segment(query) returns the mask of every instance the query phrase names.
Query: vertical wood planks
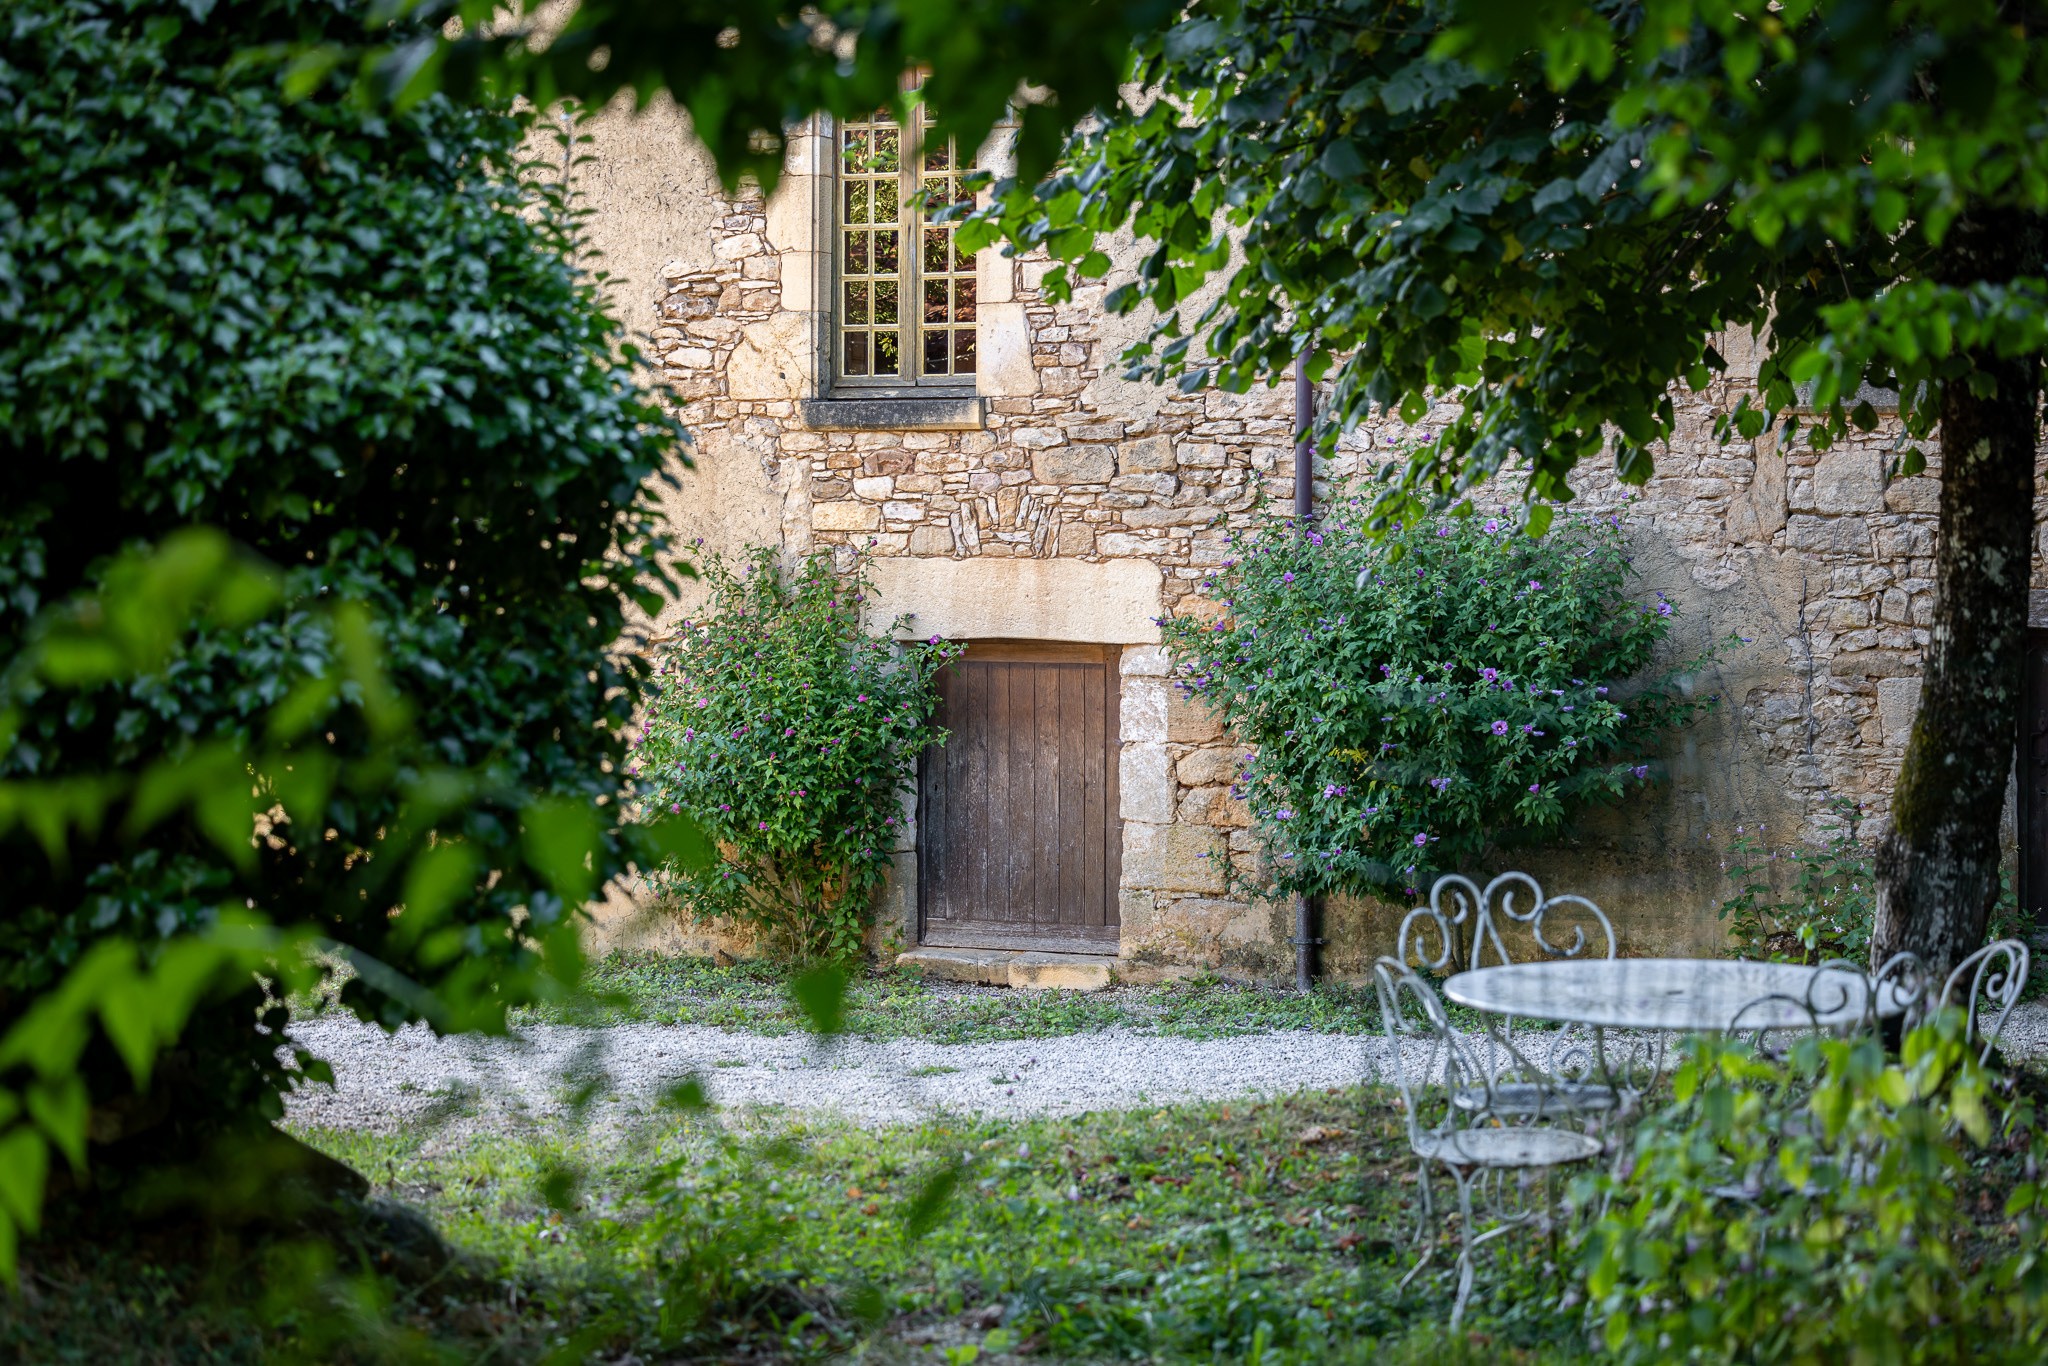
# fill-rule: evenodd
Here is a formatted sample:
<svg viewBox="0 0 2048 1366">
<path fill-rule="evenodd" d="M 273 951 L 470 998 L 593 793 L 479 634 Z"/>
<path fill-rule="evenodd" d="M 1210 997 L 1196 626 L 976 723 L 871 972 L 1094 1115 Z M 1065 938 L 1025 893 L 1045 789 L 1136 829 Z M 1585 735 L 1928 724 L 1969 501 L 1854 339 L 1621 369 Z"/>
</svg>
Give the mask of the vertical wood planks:
<svg viewBox="0 0 2048 1366">
<path fill-rule="evenodd" d="M 977 926 L 992 945 L 1073 939 L 1114 942 L 1121 832 L 1117 812 L 1117 704 L 1114 671 L 1098 657 L 1019 658 L 1001 654 L 977 659 L 971 651 L 939 679 L 941 723 L 952 733 L 949 745 L 926 753 L 920 772 L 920 904 L 925 929 L 954 937 L 947 942 L 971 943 Z"/>
<path fill-rule="evenodd" d="M 2020 912 L 2036 931 L 2048 927 L 2048 631 L 2036 628 L 2027 631 L 2017 746 L 2018 892 Z"/>
</svg>

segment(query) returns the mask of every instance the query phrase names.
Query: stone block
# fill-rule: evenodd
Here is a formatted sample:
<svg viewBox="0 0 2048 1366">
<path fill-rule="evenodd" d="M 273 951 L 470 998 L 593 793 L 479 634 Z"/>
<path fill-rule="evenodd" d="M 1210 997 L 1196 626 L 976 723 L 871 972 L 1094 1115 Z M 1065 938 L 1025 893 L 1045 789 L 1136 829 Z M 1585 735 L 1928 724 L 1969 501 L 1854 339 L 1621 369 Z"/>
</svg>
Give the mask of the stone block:
<svg viewBox="0 0 2048 1366">
<path fill-rule="evenodd" d="M 1015 989 L 1036 990 L 1058 989 L 1085 992 L 1100 991 L 1110 986 L 1114 979 L 1114 959 L 1092 955 L 1021 953 L 1011 959 L 1007 971 L 1007 984 Z"/>
<path fill-rule="evenodd" d="M 1183 697 L 1176 688 L 1169 696 L 1167 712 L 1167 739 L 1182 743 L 1203 744 L 1222 738 L 1223 722 L 1205 701 Z"/>
<path fill-rule="evenodd" d="M 830 502 L 815 504 L 812 511 L 812 525 L 815 530 L 849 532 L 870 531 L 879 529 L 881 521 L 880 509 L 871 504 L 856 502 Z"/>
<path fill-rule="evenodd" d="M 727 394 L 734 399 L 752 401 L 784 400 L 798 398 L 807 387 L 811 347 L 807 320 L 799 314 L 782 313 L 743 328 L 726 366 Z"/>
<path fill-rule="evenodd" d="M 1080 522 L 1068 522 L 1061 525 L 1058 531 L 1055 548 L 1055 553 L 1061 556 L 1086 556 L 1094 553 L 1096 549 L 1096 534 L 1092 527 Z"/>
<path fill-rule="evenodd" d="M 1130 442 L 1123 447 L 1120 463 L 1122 470 L 1128 474 L 1170 473 L 1177 468 L 1178 463 L 1170 438 L 1164 435 L 1157 435 Z"/>
<path fill-rule="evenodd" d="M 1066 440 L 1065 434 L 1057 429 L 1041 427 L 1021 427 L 1011 433 L 1012 442 L 1017 446 L 1032 450 L 1043 450 L 1063 445 Z"/>
<path fill-rule="evenodd" d="M 1196 788 L 1230 784 L 1235 782 L 1244 763 L 1244 751 L 1233 747 L 1215 747 L 1191 751 L 1181 756 L 1176 766 L 1176 777 L 1182 785 Z"/>
<path fill-rule="evenodd" d="M 1885 490 L 1884 506 L 1893 512 L 1931 514 L 1938 513 L 1940 484 L 1936 479 L 1925 477 L 1895 479 Z"/>
<path fill-rule="evenodd" d="M 1174 819 L 1174 788 L 1168 751 L 1162 743 L 1144 742 L 1123 745 L 1119 761 L 1119 815 L 1126 820 L 1166 825 Z"/>
<path fill-rule="evenodd" d="M 1169 507 L 1149 506 L 1131 509 L 1124 516 L 1125 523 L 1132 527 L 1160 527 L 1185 526 L 1206 524 L 1218 516 L 1217 509 L 1208 505 Z"/>
<path fill-rule="evenodd" d="M 899 614 L 913 614 L 905 635 L 1070 641 L 1100 644 L 1149 644 L 1158 642 L 1162 576 L 1158 565 L 1134 559 L 1095 563 L 1076 559 L 915 557 L 894 560 L 876 568 L 876 595 L 866 606 L 871 629 L 884 629 Z M 975 525 L 972 517 L 963 517 L 960 531 L 967 536 Z"/>
<path fill-rule="evenodd" d="M 908 552 L 915 556 L 929 556 L 952 555 L 954 548 L 951 533 L 945 526 L 922 525 L 909 532 Z"/>
<path fill-rule="evenodd" d="M 1128 743 L 1158 743 L 1168 739 L 1169 692 L 1167 683 L 1161 678 L 1126 675 L 1120 694 L 1120 717 L 1121 739 Z"/>
<path fill-rule="evenodd" d="M 926 947 L 899 954 L 895 961 L 898 968 L 916 970 L 926 977 L 942 980 L 990 985 L 1008 985 L 1010 963 L 1015 955 L 1010 951 L 932 948 Z"/>
<path fill-rule="evenodd" d="M 1791 516 L 1787 522 L 1787 534 L 1791 548 L 1796 551 L 1817 554 L 1868 556 L 1871 551 L 1871 536 L 1863 520 L 1855 517 L 1820 517 L 1808 515 Z"/>
<path fill-rule="evenodd" d="M 1171 662 L 1163 647 L 1155 645 L 1129 646 L 1122 651 L 1119 671 L 1126 677 L 1136 676 L 1165 678 L 1171 671 Z"/>
<path fill-rule="evenodd" d="M 853 492 L 861 499 L 878 502 L 888 500 L 894 494 L 895 480 L 888 476 L 859 477 L 852 481 Z"/>
<path fill-rule="evenodd" d="M 1876 683 L 1879 719 L 1885 741 L 1888 745 L 1903 746 L 1908 738 L 1920 701 L 1922 682 L 1920 677 L 1888 677 L 1879 679 Z"/>
<path fill-rule="evenodd" d="M 1039 393 L 1039 374 L 1032 357 L 1028 323 L 1022 303 L 986 301 L 981 304 L 976 326 L 977 364 L 977 391 L 995 398 L 1031 397 Z"/>
<path fill-rule="evenodd" d="M 1227 846 L 1213 831 L 1180 825 L 1153 825 L 1130 822 L 1125 824 L 1121 882 L 1124 887 L 1202 892 L 1214 895 L 1225 889 Z"/>
<path fill-rule="evenodd" d="M 1115 474 L 1114 451 L 1110 446 L 1068 446 L 1041 450 L 1033 456 L 1032 467 L 1035 480 L 1047 484 L 1106 484 Z M 1024 433 L 1020 432 L 1018 445 L 1025 444 L 1021 439 Z"/>
<path fill-rule="evenodd" d="M 1873 452 L 1850 449 L 1834 449 L 1823 453 L 1813 468 L 1813 504 L 1820 512 L 1835 514 L 1873 512 L 1885 506 L 1880 456 Z"/>
<path fill-rule="evenodd" d="M 1176 818 L 1183 823 L 1229 829 L 1245 828 L 1251 825 L 1249 810 L 1245 803 L 1232 797 L 1227 786 L 1190 789 L 1181 802 Z"/>
<path fill-rule="evenodd" d="M 1170 497 L 1177 491 L 1179 481 L 1171 474 L 1142 474 L 1124 473 L 1109 480 L 1110 487 L 1115 491 L 1150 495 L 1157 497 Z"/>
</svg>

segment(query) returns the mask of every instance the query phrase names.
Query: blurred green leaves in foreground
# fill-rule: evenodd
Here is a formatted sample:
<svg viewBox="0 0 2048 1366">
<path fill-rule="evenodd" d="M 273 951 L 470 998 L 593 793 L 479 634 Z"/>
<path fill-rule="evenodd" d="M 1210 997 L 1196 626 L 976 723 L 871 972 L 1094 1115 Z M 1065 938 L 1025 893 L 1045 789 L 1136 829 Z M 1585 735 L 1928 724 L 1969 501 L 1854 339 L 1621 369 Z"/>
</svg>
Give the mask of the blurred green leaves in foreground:
<svg viewBox="0 0 2048 1366">
<path fill-rule="evenodd" d="M 395 800 L 396 817 L 351 863 L 341 895 L 387 909 L 386 955 L 334 936 L 335 923 L 313 914 L 278 924 L 225 897 L 207 924 L 148 943 L 117 935 L 100 939 L 53 984 L 14 1005 L 0 1043 L 0 1275 L 12 1279 L 19 1236 L 36 1232 L 53 1163 L 85 1176 L 91 1143 L 107 1138 L 105 1073 L 123 1073 L 136 1094 L 147 1092 L 159 1054 L 179 1046 L 202 1003 L 264 977 L 272 1000 L 315 986 L 323 959 L 346 961 L 367 993 L 440 1030 L 503 1030 L 510 1005 L 561 998 L 575 988 L 583 965 L 574 915 L 490 927 L 466 922 L 457 911 L 494 872 L 478 849 L 448 830 L 451 816 L 484 803 L 516 815 L 524 857 L 564 906 L 579 907 L 598 891 L 594 870 L 603 838 L 623 838 L 640 861 L 705 857 L 705 844 L 682 818 L 619 830 L 611 808 L 520 791 L 499 771 L 437 765 L 413 743 L 412 709 L 381 671 L 375 617 L 359 603 L 336 602 L 326 608 L 333 649 L 273 707 L 259 745 L 203 737 L 120 770 L 0 780 L 0 835 L 29 830 L 54 868 L 108 839 L 133 840 L 179 821 L 222 862 L 246 876 L 264 843 L 320 837 L 330 806 L 373 792 Z M 0 680 L 0 758 L 15 744 L 23 699 L 119 684 L 172 669 L 192 629 L 244 629 L 280 606 L 277 573 L 214 530 L 193 527 L 117 561 L 94 592 L 46 611 Z M 299 1050 L 288 1074 L 291 1086 L 333 1080 L 324 1064 Z M 119 1061 L 96 1078 L 89 1064 L 96 1044 Z M 354 726 L 364 740 L 343 752 L 336 735 Z M 261 1034 L 258 1016 L 247 1014 L 240 1027 Z"/>
</svg>

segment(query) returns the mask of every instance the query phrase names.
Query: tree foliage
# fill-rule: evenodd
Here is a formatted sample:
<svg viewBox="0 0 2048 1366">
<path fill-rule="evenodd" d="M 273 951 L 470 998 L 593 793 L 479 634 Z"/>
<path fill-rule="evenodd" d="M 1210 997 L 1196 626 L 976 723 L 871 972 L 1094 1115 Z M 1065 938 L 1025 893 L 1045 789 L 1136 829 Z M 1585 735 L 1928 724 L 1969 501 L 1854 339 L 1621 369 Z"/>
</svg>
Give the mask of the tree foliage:
<svg viewBox="0 0 2048 1366">
<path fill-rule="evenodd" d="M 1590 804 L 1620 800 L 1650 779 L 1656 741 L 1708 703 L 1680 692 L 1671 678 L 1643 677 L 1675 611 L 1666 599 L 1633 600 L 1618 519 L 1574 519 L 1538 541 L 1506 516 L 1438 519 L 1377 538 L 1362 523 L 1367 504 L 1353 498 L 1307 530 L 1275 517 L 1249 535 L 1232 536 L 1230 555 L 1201 587 L 1226 615 L 1174 617 L 1164 628 L 1179 688 L 1209 701 L 1249 746 L 1235 791 L 1247 800 L 1266 857 L 1260 889 L 1312 895 L 1340 892 L 1414 896 L 1442 871 L 1469 870 L 1494 850 L 1555 830 Z"/>
<path fill-rule="evenodd" d="M 922 93 L 935 117 L 933 137 L 978 147 L 996 123 L 1010 118 L 1021 173 L 1034 178 L 1050 169 L 1067 130 L 1115 97 L 1133 33 L 1170 21 L 1178 7 L 1167 0 L 831 0 L 822 4 L 767 0 L 585 0 L 511 16 L 497 0 L 377 0 L 353 41 L 337 36 L 279 47 L 288 83 L 306 82 L 350 62 L 367 97 L 404 106 L 428 93 L 524 95 L 545 108 L 566 96 L 596 107 L 626 93 L 640 106 L 664 90 L 683 108 L 730 189 L 747 176 L 771 191 L 780 177 L 785 132 L 814 113 L 861 115 L 902 101 L 906 72 L 924 70 Z M 412 21 L 397 35 L 388 26 L 400 15 Z"/>
<path fill-rule="evenodd" d="M 649 484 L 676 449 L 678 426 L 632 384 L 633 355 L 567 258 L 576 220 L 548 179 L 517 174 L 529 119 L 432 96 L 400 115 L 369 108 L 331 79 L 290 104 L 250 49 L 360 31 L 356 12 L 332 0 L 248 0 L 215 8 L 163 0 L 25 0 L 0 13 L 0 97 L 13 116 L 0 168 L 0 658 L 23 659 L 40 612 L 90 590 L 139 591 L 108 576 L 121 553 L 184 522 L 209 522 L 276 567 L 273 608 L 257 617 L 207 617 L 153 666 L 70 690 L 21 676 L 0 746 L 0 781 L 92 784 L 160 761 L 237 772 L 268 818 L 252 844 L 248 801 L 177 809 L 142 827 L 83 823 L 60 850 L 34 838 L 34 815 L 0 833 L 0 1023 L 14 1018 L 110 935 L 150 947 L 211 925 L 226 905 L 351 946 L 396 974 L 358 973 L 346 1003 L 390 1025 L 420 1015 L 428 1002 L 404 982 L 493 981 L 503 1009 L 532 965 L 532 942 L 624 866 L 625 848 L 605 831 L 638 665 L 614 653 L 631 599 L 661 580 Z M 193 1033 L 195 1088 L 233 1111 L 264 1105 L 286 1081 L 249 986 Z M 433 895 L 444 902 L 451 933 L 427 941 L 395 909 L 430 893 L 398 880 L 404 840 L 439 844 Z M 307 741 L 291 765 L 250 765 L 286 731 Z M 389 700 L 340 666 L 374 650 Z M 384 743 L 401 718 L 413 740 L 401 757 Z M 356 604 L 362 631 L 342 633 L 337 603 Z M 105 1058 L 94 1082 L 119 1090 L 121 1073 Z M 546 822 L 521 815 L 536 796 L 552 804 Z M 482 775 L 468 785 L 429 782 L 436 773 Z M 381 782 L 347 776 L 382 763 Z"/>
<path fill-rule="evenodd" d="M 773 548 L 760 548 L 737 571 L 716 556 L 703 569 L 715 595 L 708 617 L 685 624 L 681 638 L 663 651 L 628 774 L 647 815 L 687 814 L 717 842 L 724 857 L 715 865 L 672 869 L 664 881 L 688 913 L 703 920 L 724 919 L 765 932 L 771 947 L 800 959 L 847 959 L 861 952 L 873 905 L 904 827 L 903 792 L 914 780 L 917 755 L 946 737 L 931 721 L 937 701 L 932 676 L 961 650 L 938 639 L 901 646 L 862 628 L 863 606 L 874 594 L 863 559 L 841 576 L 824 553 L 808 556 L 785 571 Z"/>
<path fill-rule="evenodd" d="M 1896 388 L 1912 434 L 1931 429 L 1942 384 L 1971 370 L 1968 352 L 2034 353 L 2048 334 L 2041 279 L 1943 281 L 1939 250 L 1965 211 L 2048 208 L 2042 43 L 2016 40 L 1994 3 L 1800 3 L 1759 11 L 1703 0 L 1509 6 L 1441 0 L 1229 0 L 1192 7 L 1182 21 L 1140 41 L 1133 81 L 1114 112 L 1070 141 L 1062 173 L 1043 183 L 1009 180 L 976 237 L 1045 246 L 1068 267 L 1047 277 L 1055 294 L 1110 268 L 1100 237 L 1128 227 L 1147 251 L 1134 276 L 1109 293 L 1112 308 L 1157 310 L 1155 334 L 1131 356 L 1138 375 L 1241 390 L 1281 374 L 1305 348 L 1334 369 L 1333 427 L 1385 410 L 1414 421 L 1436 400 L 1456 395 L 1454 421 L 1410 462 L 1380 512 L 1399 519 L 1463 498 L 1512 461 L 1527 462 L 1531 500 L 1567 500 L 1575 464 L 1610 448 L 1623 480 L 1642 483 L 1674 425 L 1671 385 L 1703 386 L 1726 369 L 1717 334 L 1768 325 L 1757 392 L 1722 417 L 1723 434 L 1757 435 L 1770 419 L 1821 442 L 1876 425 L 1859 384 Z M 1223 292 L 1196 315 L 1188 302 L 1218 273 Z"/>
</svg>

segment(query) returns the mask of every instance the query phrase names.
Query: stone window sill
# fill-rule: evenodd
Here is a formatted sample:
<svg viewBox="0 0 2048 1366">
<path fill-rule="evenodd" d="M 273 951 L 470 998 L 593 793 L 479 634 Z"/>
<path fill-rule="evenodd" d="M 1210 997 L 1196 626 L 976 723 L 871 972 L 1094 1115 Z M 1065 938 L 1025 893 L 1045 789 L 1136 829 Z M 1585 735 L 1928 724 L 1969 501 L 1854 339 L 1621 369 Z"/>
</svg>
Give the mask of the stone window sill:
<svg viewBox="0 0 2048 1366">
<path fill-rule="evenodd" d="M 828 431 L 940 431 L 983 430 L 986 425 L 985 400 L 977 395 L 947 397 L 889 398 L 845 398 L 806 400 L 800 404 L 801 417 L 807 429 Z"/>
</svg>

